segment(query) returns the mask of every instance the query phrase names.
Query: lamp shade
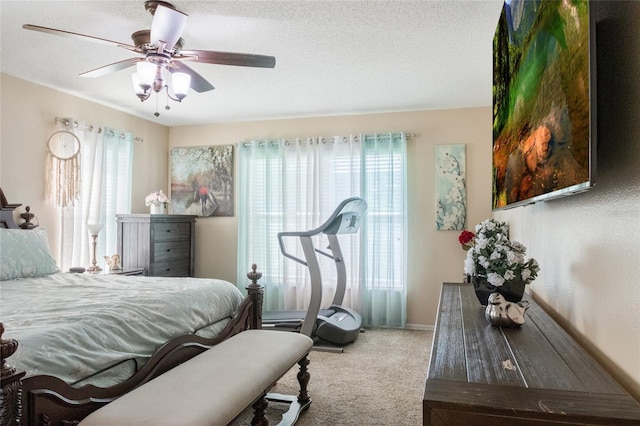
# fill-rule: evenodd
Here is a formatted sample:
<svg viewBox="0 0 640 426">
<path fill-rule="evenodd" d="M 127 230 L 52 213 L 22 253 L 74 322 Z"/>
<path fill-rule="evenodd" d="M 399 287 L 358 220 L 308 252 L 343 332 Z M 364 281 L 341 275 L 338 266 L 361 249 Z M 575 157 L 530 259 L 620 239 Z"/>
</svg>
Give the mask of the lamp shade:
<svg viewBox="0 0 640 426">
<path fill-rule="evenodd" d="M 103 225 L 101 224 L 88 224 L 87 226 L 88 232 L 90 236 L 95 236 L 99 235 L 100 232 L 103 227 Z"/>
<path fill-rule="evenodd" d="M 132 82 L 136 95 L 141 95 L 145 94 L 145 89 L 141 86 L 139 77 L 137 73 L 133 73 L 132 76 Z"/>
<path fill-rule="evenodd" d="M 156 71 L 156 66 L 152 63 L 144 61 L 139 61 L 136 65 L 137 72 L 140 86 L 142 87 L 145 92 L 153 85 L 155 77 Z"/>
<path fill-rule="evenodd" d="M 155 10 L 150 33 L 150 42 L 157 47 L 162 41 L 166 44 L 164 48 L 168 51 L 172 50 L 180 38 L 185 26 L 187 19 L 187 15 L 175 9 L 159 4 Z"/>
<path fill-rule="evenodd" d="M 186 73 L 176 72 L 172 74 L 172 81 L 173 91 L 176 97 L 180 100 L 186 96 L 190 87 L 191 76 Z"/>
</svg>

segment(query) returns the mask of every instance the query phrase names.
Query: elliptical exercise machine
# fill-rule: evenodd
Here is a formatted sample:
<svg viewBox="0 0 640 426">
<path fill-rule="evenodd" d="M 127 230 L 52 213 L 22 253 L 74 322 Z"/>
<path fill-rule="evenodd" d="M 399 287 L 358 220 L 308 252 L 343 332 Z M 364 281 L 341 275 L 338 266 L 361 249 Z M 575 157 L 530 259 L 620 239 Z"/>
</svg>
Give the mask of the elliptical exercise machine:
<svg viewBox="0 0 640 426">
<path fill-rule="evenodd" d="M 356 341 L 362 324 L 362 318 L 357 312 L 342 305 L 346 289 L 346 269 L 337 235 L 357 233 L 367 208 L 366 200 L 358 197 L 352 197 L 341 202 L 329 218 L 320 227 L 307 231 L 277 233 L 282 255 L 308 267 L 311 281 L 311 295 L 308 310 L 264 311 L 262 317 L 263 328 L 277 328 L 292 331 L 298 331 L 316 340 L 320 339 L 332 344 L 340 346 Z M 336 289 L 332 303 L 328 308 L 320 309 L 323 289 L 322 280 L 317 254 L 323 255 L 333 260 L 336 267 L 337 275 Z M 287 237 L 299 237 L 306 261 L 287 252 L 283 239 Z M 329 241 L 330 254 L 314 247 L 312 237 L 322 233 L 326 235 Z"/>
</svg>

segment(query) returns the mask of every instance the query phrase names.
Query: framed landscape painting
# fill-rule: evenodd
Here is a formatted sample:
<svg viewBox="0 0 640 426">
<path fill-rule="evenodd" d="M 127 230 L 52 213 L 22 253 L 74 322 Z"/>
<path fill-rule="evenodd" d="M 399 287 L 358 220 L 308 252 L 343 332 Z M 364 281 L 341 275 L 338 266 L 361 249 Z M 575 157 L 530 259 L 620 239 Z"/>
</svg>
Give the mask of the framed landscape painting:
<svg viewBox="0 0 640 426">
<path fill-rule="evenodd" d="M 172 149 L 170 155 L 171 179 L 171 196 L 172 210 L 174 214 L 185 214 L 205 217 L 218 216 L 234 216 L 233 181 L 233 145 L 218 145 L 216 146 L 182 147 Z"/>
</svg>

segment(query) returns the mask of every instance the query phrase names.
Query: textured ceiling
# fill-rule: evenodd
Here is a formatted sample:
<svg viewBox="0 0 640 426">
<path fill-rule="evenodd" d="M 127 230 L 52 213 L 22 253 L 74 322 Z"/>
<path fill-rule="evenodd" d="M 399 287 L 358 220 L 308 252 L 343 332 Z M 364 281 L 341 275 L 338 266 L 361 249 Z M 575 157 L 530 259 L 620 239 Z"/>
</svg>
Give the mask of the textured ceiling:
<svg viewBox="0 0 640 426">
<path fill-rule="evenodd" d="M 165 111 L 166 96 L 153 97 L 142 104 L 133 93 L 130 69 L 97 78 L 78 77 L 79 73 L 135 56 L 117 47 L 25 30 L 21 26 L 27 23 L 80 33 L 132 45 L 130 34 L 138 30 L 150 28 L 152 17 L 144 10 L 144 1 L 1 1 L 0 5 L 1 31 L 1 72 L 73 94 L 167 126 L 233 121 L 482 106 L 491 106 L 492 62 L 492 38 L 502 6 L 502 0 L 444 1 L 171 1 L 175 7 L 189 15 L 183 35 L 185 48 L 261 54 L 276 56 L 276 68 L 270 69 L 189 63 L 191 67 L 212 83 L 216 90 L 203 93 L 191 92 L 181 104 L 171 102 L 171 111 Z M 160 116 L 154 117 L 157 102 Z"/>
</svg>

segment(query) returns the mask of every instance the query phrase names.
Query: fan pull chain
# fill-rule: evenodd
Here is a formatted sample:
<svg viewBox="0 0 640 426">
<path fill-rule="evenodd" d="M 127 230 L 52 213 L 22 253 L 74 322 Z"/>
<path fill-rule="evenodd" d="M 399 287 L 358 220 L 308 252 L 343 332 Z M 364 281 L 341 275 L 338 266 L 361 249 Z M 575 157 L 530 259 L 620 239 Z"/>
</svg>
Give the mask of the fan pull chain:
<svg viewBox="0 0 640 426">
<path fill-rule="evenodd" d="M 160 113 L 159 115 L 158 108 L 158 96 L 156 93 L 156 112 L 154 114 L 155 117 L 159 117 Z"/>
</svg>

